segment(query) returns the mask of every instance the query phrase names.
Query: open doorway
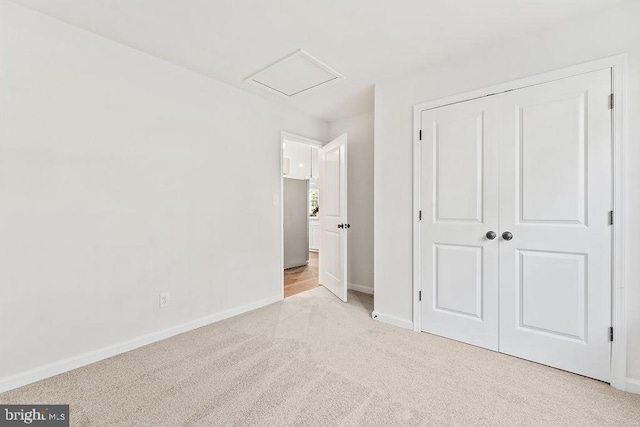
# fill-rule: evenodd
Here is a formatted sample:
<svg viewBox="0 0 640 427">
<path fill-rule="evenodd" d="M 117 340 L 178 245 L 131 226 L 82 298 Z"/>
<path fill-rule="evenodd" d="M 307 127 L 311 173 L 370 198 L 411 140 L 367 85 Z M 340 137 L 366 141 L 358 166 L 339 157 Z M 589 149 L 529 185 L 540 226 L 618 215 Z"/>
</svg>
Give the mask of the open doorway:
<svg viewBox="0 0 640 427">
<path fill-rule="evenodd" d="M 320 170 L 319 165 L 319 151 L 322 143 L 295 135 L 283 133 L 282 139 L 283 243 L 283 293 L 284 298 L 317 288 L 320 284 L 319 275 L 319 252 L 320 248 L 319 219 L 320 196 L 319 191 Z"/>
<path fill-rule="evenodd" d="M 284 132 L 282 132 L 282 265 L 283 298 L 316 288 L 320 284 L 343 301 L 347 302 L 348 232 L 351 226 L 348 221 L 347 208 L 347 134 L 343 134 L 324 145 L 317 141 Z"/>
</svg>

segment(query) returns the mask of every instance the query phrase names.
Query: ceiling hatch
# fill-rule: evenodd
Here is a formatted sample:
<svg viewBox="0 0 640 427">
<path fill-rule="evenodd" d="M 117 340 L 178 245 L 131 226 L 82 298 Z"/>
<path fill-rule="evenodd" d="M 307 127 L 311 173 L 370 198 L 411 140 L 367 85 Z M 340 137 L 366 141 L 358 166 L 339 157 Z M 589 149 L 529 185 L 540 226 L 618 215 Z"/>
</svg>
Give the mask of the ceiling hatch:
<svg viewBox="0 0 640 427">
<path fill-rule="evenodd" d="M 299 50 L 283 58 L 245 79 L 246 82 L 259 87 L 273 93 L 286 97 L 291 97 L 306 91 L 329 83 L 336 80 L 345 79 L 345 77 L 303 50 Z"/>
</svg>

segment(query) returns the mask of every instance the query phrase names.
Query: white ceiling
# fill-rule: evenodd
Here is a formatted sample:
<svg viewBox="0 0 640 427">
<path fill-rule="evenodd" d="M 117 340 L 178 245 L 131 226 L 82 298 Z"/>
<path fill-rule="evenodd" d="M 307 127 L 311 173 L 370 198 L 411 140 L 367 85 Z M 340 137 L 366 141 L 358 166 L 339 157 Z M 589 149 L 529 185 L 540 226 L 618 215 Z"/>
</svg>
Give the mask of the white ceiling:
<svg viewBox="0 0 640 427">
<path fill-rule="evenodd" d="M 501 39 L 506 39 L 613 5 L 622 0 L 55 0 L 12 0 L 15 2 L 189 69 L 330 121 L 373 110 L 373 84 L 402 76 Z M 287 100 L 244 82 L 245 78 L 290 53 L 302 48 L 348 78 L 306 91 Z"/>
</svg>

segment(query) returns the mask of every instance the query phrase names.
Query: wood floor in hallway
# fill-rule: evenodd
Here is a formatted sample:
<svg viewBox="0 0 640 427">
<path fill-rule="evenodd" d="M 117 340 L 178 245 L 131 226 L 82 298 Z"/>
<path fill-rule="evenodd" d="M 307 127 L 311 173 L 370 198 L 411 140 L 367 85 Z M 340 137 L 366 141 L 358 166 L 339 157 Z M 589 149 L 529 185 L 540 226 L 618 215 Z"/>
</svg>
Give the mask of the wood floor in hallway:
<svg viewBox="0 0 640 427">
<path fill-rule="evenodd" d="M 284 270 L 284 294 L 285 298 L 294 295 L 313 289 L 319 286 L 319 277 L 318 256 L 318 252 L 309 252 L 309 263 L 305 266 L 288 269 Z"/>
</svg>

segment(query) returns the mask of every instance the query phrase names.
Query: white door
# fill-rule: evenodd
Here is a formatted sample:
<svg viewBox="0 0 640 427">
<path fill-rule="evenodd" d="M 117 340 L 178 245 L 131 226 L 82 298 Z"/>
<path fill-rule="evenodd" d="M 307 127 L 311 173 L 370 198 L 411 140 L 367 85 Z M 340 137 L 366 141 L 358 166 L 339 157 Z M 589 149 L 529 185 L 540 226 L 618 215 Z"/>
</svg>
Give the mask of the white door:
<svg viewBox="0 0 640 427">
<path fill-rule="evenodd" d="M 611 73 L 608 69 L 506 93 L 500 96 L 501 129 L 500 160 L 500 233 L 512 233 L 511 241 L 500 236 L 500 351 L 605 381 L 610 378 L 611 272 L 611 227 L 609 223 L 609 212 L 612 207 L 612 175 L 611 112 L 608 101 L 611 90 Z"/>
<path fill-rule="evenodd" d="M 609 213 L 612 208 L 612 117 L 608 102 L 611 91 L 611 71 L 607 69 L 422 112 L 420 199 L 422 213 L 420 250 L 422 305 L 422 330 L 502 352 L 605 381 L 610 378 L 611 272 L 612 238 Z M 486 231 L 496 231 L 497 239 L 487 240 Z"/>
<path fill-rule="evenodd" d="M 319 182 L 321 201 L 319 208 L 320 224 L 319 277 L 321 284 L 343 301 L 347 302 L 347 231 L 349 226 L 347 216 L 347 134 L 343 134 L 320 149 L 320 178 Z"/>
<path fill-rule="evenodd" d="M 491 349 L 498 350 L 498 241 L 495 237 L 498 232 L 498 165 L 499 119 L 496 97 L 487 97 L 422 112 L 421 171 L 421 250 L 422 329 L 428 332 Z"/>
</svg>

